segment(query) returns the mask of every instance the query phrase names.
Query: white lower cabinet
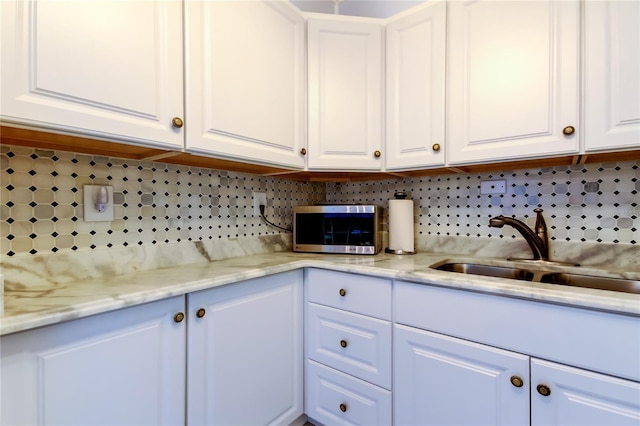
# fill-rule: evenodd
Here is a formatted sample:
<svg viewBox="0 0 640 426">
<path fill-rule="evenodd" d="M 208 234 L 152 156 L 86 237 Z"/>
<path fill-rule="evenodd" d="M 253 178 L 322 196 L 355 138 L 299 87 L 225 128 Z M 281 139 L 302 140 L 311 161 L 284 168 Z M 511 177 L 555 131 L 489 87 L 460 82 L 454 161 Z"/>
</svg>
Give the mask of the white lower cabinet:
<svg viewBox="0 0 640 426">
<path fill-rule="evenodd" d="M 320 423 L 324 425 L 390 425 L 392 421 L 391 408 L 391 392 L 324 365 L 308 360 L 307 365 L 307 414 L 315 424 Z"/>
<path fill-rule="evenodd" d="M 464 425 L 589 425 L 640 425 L 640 318 L 561 306 L 426 285 L 396 282 L 394 286 L 394 425 L 435 425 L 449 424 Z"/>
<path fill-rule="evenodd" d="M 184 423 L 185 403 L 185 347 L 186 325 L 184 319 L 184 296 L 169 299 L 5 336 L 1 340 L 1 362 L 0 366 L 1 394 L 0 425 L 175 425 Z"/>
<path fill-rule="evenodd" d="M 189 316 L 187 362 L 188 401 L 187 425 L 287 425 L 303 414 L 303 334 L 302 271 L 293 271 L 193 293 L 188 295 L 187 310 Z"/>
<path fill-rule="evenodd" d="M 305 412 L 314 424 L 335 425 L 390 425 L 392 420 L 391 377 L 392 370 L 391 345 L 391 281 L 379 278 L 309 268 L 306 278 L 306 332 L 305 339 L 307 363 L 306 374 Z"/>
<path fill-rule="evenodd" d="M 543 360 L 531 359 L 531 426 L 556 425 L 591 425 L 595 426 L 626 425 L 640 425 L 640 383 L 621 379 Z"/>
<path fill-rule="evenodd" d="M 397 324 L 394 328 L 394 425 L 529 425 L 529 389 L 528 384 L 529 360 L 527 356 Z"/>
</svg>

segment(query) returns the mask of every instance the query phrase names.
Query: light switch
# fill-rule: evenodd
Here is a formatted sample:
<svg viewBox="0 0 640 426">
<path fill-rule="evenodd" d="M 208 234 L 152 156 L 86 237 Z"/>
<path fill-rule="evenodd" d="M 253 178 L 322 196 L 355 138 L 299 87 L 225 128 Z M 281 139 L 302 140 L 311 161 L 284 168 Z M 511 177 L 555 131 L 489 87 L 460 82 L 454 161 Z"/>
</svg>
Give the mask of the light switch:
<svg viewBox="0 0 640 426">
<path fill-rule="evenodd" d="M 84 185 L 83 188 L 84 212 L 84 222 L 99 221 L 113 221 L 114 217 L 113 190 L 113 186 L 97 185 Z"/>
</svg>

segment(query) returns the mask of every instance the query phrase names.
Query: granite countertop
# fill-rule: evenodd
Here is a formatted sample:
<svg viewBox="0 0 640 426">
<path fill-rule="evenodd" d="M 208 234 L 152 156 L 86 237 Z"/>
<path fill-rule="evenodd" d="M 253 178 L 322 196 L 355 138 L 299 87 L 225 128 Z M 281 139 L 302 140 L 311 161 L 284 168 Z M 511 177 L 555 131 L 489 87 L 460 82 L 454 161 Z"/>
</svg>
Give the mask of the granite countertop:
<svg viewBox="0 0 640 426">
<path fill-rule="evenodd" d="M 245 280 L 306 267 L 314 267 L 346 272 L 372 275 L 387 278 L 481 292 L 636 316 L 640 316 L 640 295 L 480 276 L 433 270 L 428 266 L 453 258 L 445 254 L 421 254 L 402 256 L 383 254 L 368 256 L 306 254 L 287 252 L 277 252 L 144 271 L 109 277 L 104 277 L 64 283 L 41 283 L 37 286 L 10 288 L 5 291 L 4 315 L 0 320 L 0 334 L 7 334 L 113 310 Z M 621 272 L 598 270 L 602 274 L 613 276 L 621 275 L 640 280 L 640 272 Z M 483 263 L 501 264 L 499 260 L 481 259 Z M 456 255 L 457 260 L 466 259 Z M 590 269 L 581 268 L 582 273 Z"/>
</svg>

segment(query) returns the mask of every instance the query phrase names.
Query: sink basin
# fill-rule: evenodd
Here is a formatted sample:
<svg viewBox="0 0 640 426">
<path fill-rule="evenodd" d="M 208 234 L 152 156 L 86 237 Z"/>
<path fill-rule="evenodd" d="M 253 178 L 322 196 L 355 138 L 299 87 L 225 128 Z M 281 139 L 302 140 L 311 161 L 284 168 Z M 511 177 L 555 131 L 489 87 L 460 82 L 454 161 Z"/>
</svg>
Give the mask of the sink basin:
<svg viewBox="0 0 640 426">
<path fill-rule="evenodd" d="M 489 265 L 466 263 L 445 263 L 434 268 L 438 270 L 485 276 L 515 279 L 533 281 L 533 273 L 524 269 Z"/>
<path fill-rule="evenodd" d="M 460 261 L 446 261 L 442 263 L 438 263 L 430 266 L 432 269 L 467 274 L 529 281 L 588 288 L 629 293 L 640 294 L 640 281 L 631 279 L 615 278 L 568 272 L 557 272 L 545 268 L 544 264 L 516 267 L 475 263 Z"/>
<path fill-rule="evenodd" d="M 574 286 L 615 291 L 629 293 L 640 294 L 640 281 L 626 279 L 605 277 L 568 273 L 550 273 L 542 276 L 540 282 L 547 283 Z"/>
</svg>

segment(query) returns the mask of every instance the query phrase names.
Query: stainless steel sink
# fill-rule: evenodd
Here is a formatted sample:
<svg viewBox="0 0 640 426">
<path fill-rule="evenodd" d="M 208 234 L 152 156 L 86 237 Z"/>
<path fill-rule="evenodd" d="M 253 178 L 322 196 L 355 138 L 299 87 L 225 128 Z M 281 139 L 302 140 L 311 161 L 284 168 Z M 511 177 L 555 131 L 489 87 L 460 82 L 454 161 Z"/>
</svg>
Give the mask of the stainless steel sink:
<svg viewBox="0 0 640 426">
<path fill-rule="evenodd" d="M 491 265 L 461 261 L 446 261 L 429 266 L 437 270 L 484 276 L 522 280 L 552 284 L 572 286 L 629 293 L 640 294 L 640 281 L 631 279 L 616 278 L 569 272 L 557 272 L 558 264 L 551 270 L 542 263 L 538 265 L 516 266 Z"/>
<path fill-rule="evenodd" d="M 434 268 L 439 270 L 446 271 L 477 275 L 525 280 L 532 281 L 534 274 L 531 272 L 524 269 L 489 265 L 466 263 L 445 263 Z"/>
<path fill-rule="evenodd" d="M 628 293 L 640 294 L 640 281 L 627 279 L 616 278 L 587 275 L 568 273 L 550 273 L 542 276 L 540 282 L 573 286 L 623 292 Z"/>
</svg>

